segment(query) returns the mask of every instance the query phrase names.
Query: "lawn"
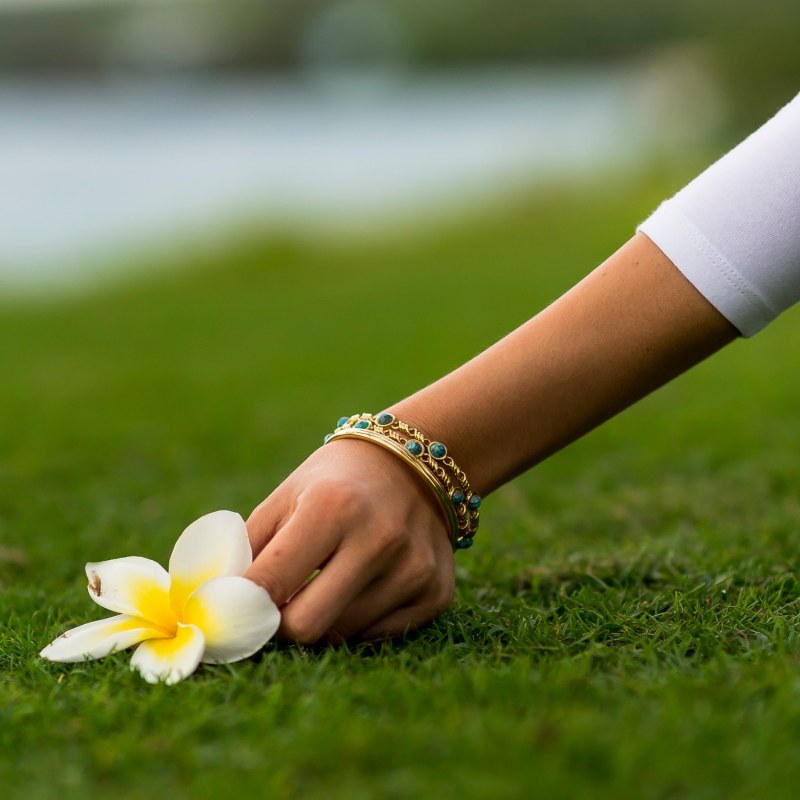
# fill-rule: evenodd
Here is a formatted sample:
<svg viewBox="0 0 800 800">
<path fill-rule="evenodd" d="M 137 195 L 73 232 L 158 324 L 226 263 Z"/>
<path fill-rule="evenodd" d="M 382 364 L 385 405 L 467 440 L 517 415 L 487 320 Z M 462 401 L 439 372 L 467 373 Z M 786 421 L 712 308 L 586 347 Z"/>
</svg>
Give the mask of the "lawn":
<svg viewBox="0 0 800 800">
<path fill-rule="evenodd" d="M 86 597 L 83 563 L 137 553 L 166 563 L 173 541 L 188 522 L 211 509 L 232 508 L 245 514 L 314 448 L 340 415 L 381 408 L 473 355 L 557 296 L 625 240 L 658 199 L 681 179 L 651 177 L 537 191 L 436 225 L 357 236 L 232 236 L 214 248 L 186 247 L 165 272 L 82 297 L 0 309 L 0 452 L 0 795 L 4 798 L 306 798 L 795 798 L 800 781 L 800 640 L 797 633 L 800 555 L 798 317 L 791 312 L 753 340 L 741 341 L 487 499 L 479 545 L 458 556 L 458 591 L 455 605 L 435 623 L 402 641 L 329 649 L 270 644 L 256 659 L 202 670 L 176 687 L 150 686 L 130 671 L 126 652 L 87 665 L 46 664 L 36 653 L 63 629 L 107 615 Z"/>
</svg>

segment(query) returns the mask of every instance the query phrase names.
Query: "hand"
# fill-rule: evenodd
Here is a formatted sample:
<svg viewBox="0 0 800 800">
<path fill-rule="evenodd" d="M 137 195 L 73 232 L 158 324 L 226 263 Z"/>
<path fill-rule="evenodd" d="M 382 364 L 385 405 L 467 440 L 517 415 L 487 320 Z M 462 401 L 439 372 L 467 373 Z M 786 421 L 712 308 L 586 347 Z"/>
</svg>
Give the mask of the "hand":
<svg viewBox="0 0 800 800">
<path fill-rule="evenodd" d="M 369 442 L 340 439 L 317 450 L 253 511 L 247 522 L 255 559 L 246 576 L 264 587 L 283 611 L 279 636 L 306 644 L 322 639 L 336 643 L 356 635 L 371 638 L 390 637 L 428 622 L 448 607 L 454 596 L 454 559 L 443 514 L 430 490 L 398 458 Z M 309 576 L 318 568 L 320 573 L 308 582 Z"/>
</svg>

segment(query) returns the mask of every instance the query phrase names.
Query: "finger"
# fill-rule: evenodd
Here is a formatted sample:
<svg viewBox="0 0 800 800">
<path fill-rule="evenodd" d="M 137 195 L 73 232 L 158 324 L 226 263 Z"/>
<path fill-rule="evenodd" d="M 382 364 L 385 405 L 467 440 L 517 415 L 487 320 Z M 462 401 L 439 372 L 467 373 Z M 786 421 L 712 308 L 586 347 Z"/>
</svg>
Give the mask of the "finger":
<svg viewBox="0 0 800 800">
<path fill-rule="evenodd" d="M 455 561 L 449 545 L 442 546 L 443 540 L 436 536 L 433 542 L 433 548 L 418 546 L 403 559 L 392 559 L 389 563 L 390 569 L 370 584 L 342 612 L 325 635 L 327 641 L 337 643 L 363 632 L 396 610 L 404 607 L 417 606 L 430 609 L 430 618 L 449 606 L 454 596 L 455 578 Z"/>
<path fill-rule="evenodd" d="M 385 559 L 375 558 L 365 562 L 363 555 L 355 550 L 342 549 L 338 552 L 311 582 L 295 595 L 283 609 L 279 637 L 306 644 L 316 642 L 328 631 L 344 610 L 353 603 L 354 599 L 362 595 L 367 586 L 380 580 L 378 576 L 382 575 L 387 566 Z"/>
<path fill-rule="evenodd" d="M 396 610 L 366 628 L 361 634 L 364 639 L 383 639 L 401 636 L 413 631 L 430 622 L 445 609 L 428 604 L 414 604 Z"/>
<path fill-rule="evenodd" d="M 329 644 L 337 645 L 354 638 L 371 638 L 365 634 L 379 622 L 400 608 L 406 608 L 413 599 L 406 595 L 401 602 L 392 602 L 381 596 L 371 595 L 356 609 L 349 609 L 329 627 L 322 638 Z"/>
<path fill-rule="evenodd" d="M 300 588 L 312 572 L 326 562 L 341 543 L 343 527 L 336 517 L 332 517 L 324 504 L 303 501 L 302 497 L 289 520 L 273 534 L 244 575 L 265 588 L 275 603 L 280 606 Z"/>
<path fill-rule="evenodd" d="M 252 511 L 246 522 L 248 534 L 254 555 L 257 555 L 291 515 L 294 509 L 294 505 L 287 490 L 281 485 L 274 491 Z"/>
<path fill-rule="evenodd" d="M 397 609 L 409 606 L 420 599 L 427 585 L 427 577 L 415 572 L 404 574 L 381 575 L 368 584 L 342 611 L 326 631 L 325 640 L 337 644 L 364 631 Z"/>
</svg>

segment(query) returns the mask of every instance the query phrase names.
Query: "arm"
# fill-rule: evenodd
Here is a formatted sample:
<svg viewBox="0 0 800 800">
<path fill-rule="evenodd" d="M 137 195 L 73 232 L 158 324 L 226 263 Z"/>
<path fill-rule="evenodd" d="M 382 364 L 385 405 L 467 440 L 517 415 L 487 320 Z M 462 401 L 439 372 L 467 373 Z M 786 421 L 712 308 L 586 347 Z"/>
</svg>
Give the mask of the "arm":
<svg viewBox="0 0 800 800">
<path fill-rule="evenodd" d="M 644 234 L 637 235 L 555 303 L 482 354 L 444 378 L 388 410 L 445 441 L 479 493 L 485 495 L 529 467 L 547 457 L 722 347 L 739 334 L 698 292 Z"/>
<path fill-rule="evenodd" d="M 549 455 L 736 338 L 737 330 L 697 291 L 647 237 L 639 233 L 582 282 L 526 324 L 459 369 L 388 410 L 446 444 L 479 493 L 486 494 L 526 468 Z M 256 558 L 247 575 L 264 586 L 283 609 L 282 634 L 297 641 L 335 640 L 358 633 L 367 636 L 391 635 L 430 620 L 450 604 L 453 594 L 453 559 L 443 518 L 428 488 L 398 458 L 367 442 L 348 440 L 333 442 L 312 454 L 249 518 L 248 527 Z M 307 585 L 306 576 L 319 567 L 322 572 Z"/>
<path fill-rule="evenodd" d="M 476 359 L 388 410 L 445 443 L 480 495 L 487 493 L 720 348 L 739 333 L 750 336 L 800 298 L 800 94 L 769 121 L 664 204 L 641 227 L 641 232 L 563 297 Z M 314 453 L 250 516 L 248 527 L 256 558 L 248 576 L 265 586 L 283 610 L 283 635 L 297 640 L 388 635 L 428 621 L 449 605 L 453 595 L 453 560 L 444 521 L 430 491 L 403 462 L 367 441 L 337 440 Z M 305 586 L 306 576 L 322 566 L 319 576 Z"/>
</svg>

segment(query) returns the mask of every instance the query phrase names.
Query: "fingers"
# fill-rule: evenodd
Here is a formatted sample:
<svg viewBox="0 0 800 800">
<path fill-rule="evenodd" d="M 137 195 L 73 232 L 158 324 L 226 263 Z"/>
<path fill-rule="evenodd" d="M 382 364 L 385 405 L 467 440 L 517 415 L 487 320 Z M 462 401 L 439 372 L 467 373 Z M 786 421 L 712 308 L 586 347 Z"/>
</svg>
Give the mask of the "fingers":
<svg viewBox="0 0 800 800">
<path fill-rule="evenodd" d="M 450 604 L 451 600 L 442 606 L 438 607 L 426 604 L 418 605 L 413 605 L 398 609 L 392 612 L 363 630 L 361 634 L 364 639 L 384 639 L 403 635 L 416 629 L 428 623 L 445 610 Z"/>
<path fill-rule="evenodd" d="M 248 534 L 254 555 L 258 555 L 266 544 L 282 526 L 293 511 L 294 504 L 284 486 L 280 486 L 253 510 L 246 522 Z"/>
<path fill-rule="evenodd" d="M 385 568 L 383 560 L 377 558 L 365 564 L 361 554 L 352 551 L 342 550 L 331 559 L 314 579 L 298 592 L 283 609 L 279 636 L 296 642 L 310 644 L 321 639 L 341 615 L 343 610 L 353 603 Z"/>
<path fill-rule="evenodd" d="M 329 479 L 318 481 L 298 497 L 287 521 L 273 533 L 245 575 L 261 585 L 268 591 L 274 602 L 280 606 L 302 587 L 310 574 L 329 560 L 339 547 L 346 533 L 350 534 L 349 541 L 360 553 L 360 563 L 366 567 L 370 560 L 370 554 L 381 551 L 378 537 L 368 536 L 366 548 L 363 541 L 353 541 L 352 532 L 364 528 L 366 520 L 370 519 L 369 499 L 356 489 L 352 483 Z M 265 508 L 265 518 L 274 520 L 274 513 Z M 373 578 L 365 569 L 366 583 Z M 343 584 L 338 590 L 346 591 Z"/>
<path fill-rule="evenodd" d="M 386 592 L 384 587 L 379 587 L 379 581 L 375 581 L 362 592 L 323 632 L 321 638 L 331 644 L 339 644 L 358 635 L 362 636 L 376 621 L 382 619 L 397 610 L 412 605 L 417 595 L 413 590 L 406 589 L 397 594 Z"/>
<path fill-rule="evenodd" d="M 244 576 L 265 588 L 275 603 L 280 606 L 300 588 L 311 573 L 327 561 L 340 544 L 347 519 L 331 513 L 325 503 L 315 502 L 312 496 L 300 496 L 290 519 L 272 534 Z M 274 524 L 274 520 L 268 520 L 267 525 Z M 271 512 L 264 510 L 265 518 Z"/>
<path fill-rule="evenodd" d="M 379 558 L 373 559 L 373 569 L 365 571 L 363 561 L 350 560 L 344 551 L 336 555 L 314 580 L 291 600 L 284 610 L 281 632 L 284 637 L 307 643 L 323 638 L 332 643 L 338 643 L 357 634 L 362 634 L 398 609 L 412 614 L 391 633 L 402 633 L 406 623 L 415 626 L 429 621 L 451 604 L 454 590 L 453 558 L 449 548 L 443 558 L 431 550 L 416 551 L 398 560 Z M 360 592 L 355 591 L 359 586 L 363 587 Z"/>
</svg>

